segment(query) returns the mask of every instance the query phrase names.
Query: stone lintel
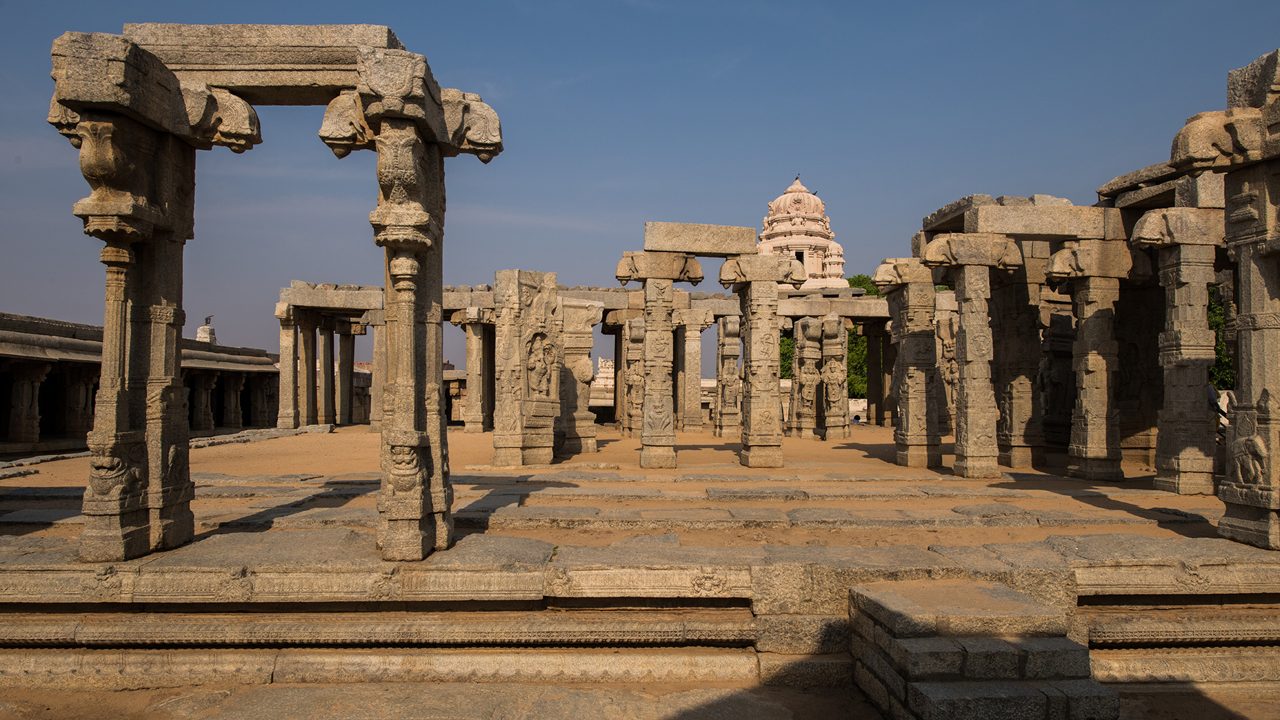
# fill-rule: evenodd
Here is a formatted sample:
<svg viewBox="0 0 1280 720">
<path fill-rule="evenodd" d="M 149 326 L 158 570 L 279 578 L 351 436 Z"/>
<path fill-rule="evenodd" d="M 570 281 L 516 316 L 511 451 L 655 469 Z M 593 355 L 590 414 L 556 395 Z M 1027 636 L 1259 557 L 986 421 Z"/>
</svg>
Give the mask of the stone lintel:
<svg viewBox="0 0 1280 720">
<path fill-rule="evenodd" d="M 995 233 L 940 233 L 934 236 L 925 248 L 920 260 L 925 266 L 948 267 L 974 265 L 1010 269 L 1022 266 L 1023 261 L 1021 252 L 1016 242 L 1009 236 Z"/>
<path fill-rule="evenodd" d="M 492 308 L 469 307 L 453 311 L 449 317 L 450 323 L 457 326 L 476 323 L 492 325 L 495 320 L 495 310 Z"/>
<path fill-rule="evenodd" d="M 993 204 L 997 201 L 991 196 L 986 194 L 977 194 L 966 196 L 944 206 L 924 218 L 922 222 L 923 230 L 927 232 L 958 231 L 963 229 L 963 218 L 966 212 L 977 206 Z"/>
<path fill-rule="evenodd" d="M 673 324 L 677 326 L 688 327 L 698 327 L 700 331 L 707 328 L 714 323 L 714 316 L 712 312 L 709 308 L 686 308 L 684 309 L 678 309 L 673 311 Z"/>
<path fill-rule="evenodd" d="M 1182 171 L 1165 162 L 1160 162 L 1116 177 L 1099 187 L 1096 192 L 1100 198 L 1116 197 L 1143 188 L 1168 182 L 1182 174 Z"/>
<path fill-rule="evenodd" d="M 1035 195 L 1032 203 L 1013 205 L 988 205 L 972 208 L 964 214 L 964 233 L 992 233 L 1016 236 L 1042 236 L 1072 238 L 1113 238 L 1124 237 L 1118 209 L 1089 206 L 1076 206 L 1049 201 L 1033 202 L 1040 197 Z"/>
<path fill-rule="evenodd" d="M 664 279 L 679 282 L 689 282 L 696 285 L 703 279 L 702 269 L 696 258 L 689 254 L 673 252 L 636 251 L 626 251 L 617 266 L 615 275 L 619 282 L 625 284 L 632 281 L 642 281 L 648 279 Z"/>
<path fill-rule="evenodd" d="M 756 229 L 748 227 L 665 222 L 645 222 L 643 250 L 648 251 L 686 253 L 703 256 L 722 257 L 753 253 L 757 251 Z"/>
<path fill-rule="evenodd" d="M 784 283 L 799 287 L 807 278 L 803 265 L 793 258 L 775 255 L 763 255 L 752 253 L 726 259 L 721 268 L 720 282 L 723 287 L 730 287 L 738 283 L 761 282 Z"/>
<path fill-rule="evenodd" d="M 1154 247 L 1165 247 L 1175 245 L 1223 245 L 1225 232 L 1223 211 L 1218 209 L 1179 207 L 1147 211 L 1139 220 L 1133 229 L 1131 241 L 1140 245 Z"/>
<path fill-rule="evenodd" d="M 740 301 L 734 296 L 715 295 L 707 297 L 691 297 L 690 307 L 694 309 L 707 309 L 714 317 L 737 316 L 741 313 Z"/>
<path fill-rule="evenodd" d="M 839 299 L 819 299 L 785 298 L 779 300 L 779 315 L 785 317 L 819 317 L 830 315 L 861 320 L 873 318 L 889 318 L 888 304 L 883 297 L 855 297 Z"/>
<path fill-rule="evenodd" d="M 629 308 L 625 309 L 609 310 L 604 313 L 602 322 L 604 326 L 609 327 L 621 328 L 627 321 L 635 319 L 642 319 L 644 315 L 642 308 Z"/>
<path fill-rule="evenodd" d="M 293 281 L 290 286 L 280 291 L 280 303 L 302 308 L 346 310 L 374 310 L 383 308 L 384 292 L 383 288 L 376 286 L 321 284 L 313 284 L 300 281 Z"/>
<path fill-rule="evenodd" d="M 185 82 L 225 88 L 253 103 L 265 105 L 325 105 L 344 89 L 356 88 L 360 81 L 358 61 L 361 48 L 403 51 L 404 47 L 388 27 L 375 25 L 201 25 L 146 23 L 124 25 L 124 36 L 157 56 Z"/>
<path fill-rule="evenodd" d="M 919 258 L 885 258 L 873 273 L 872 282 L 880 289 L 882 293 L 900 286 L 915 283 L 933 284 L 932 271 L 921 263 Z"/>
<path fill-rule="evenodd" d="M 605 310 L 612 310 L 623 309 L 629 306 L 628 301 L 627 290 L 623 288 L 609 288 L 579 287 L 565 288 L 561 287 L 558 295 L 563 299 L 571 298 L 597 302 L 601 304 Z"/>
<path fill-rule="evenodd" d="M 52 46 L 52 76 L 56 83 L 54 102 L 77 112 L 96 110 L 122 114 L 150 127 L 191 140 L 192 132 L 179 79 L 157 57 L 122 37 L 103 33 L 67 32 L 55 39 Z"/>
</svg>

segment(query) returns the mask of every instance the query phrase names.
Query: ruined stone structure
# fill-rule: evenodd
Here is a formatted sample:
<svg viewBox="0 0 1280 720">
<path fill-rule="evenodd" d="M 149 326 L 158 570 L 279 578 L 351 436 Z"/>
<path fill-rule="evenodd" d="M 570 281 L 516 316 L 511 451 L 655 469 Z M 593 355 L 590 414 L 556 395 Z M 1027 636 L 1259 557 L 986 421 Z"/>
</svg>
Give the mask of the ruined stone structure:
<svg viewBox="0 0 1280 720">
<path fill-rule="evenodd" d="M 319 136 L 340 158 L 357 149 L 377 149 L 380 196 L 370 219 L 377 244 L 386 249 L 387 379 L 383 387 L 383 463 L 388 477 L 380 499 L 380 546 L 387 559 L 416 559 L 451 542 L 441 388 L 440 311 L 444 157 L 469 152 L 487 161 L 502 150 L 497 115 L 476 96 L 438 87 L 422 56 L 406 51 L 388 28 L 373 26 L 192 26 L 128 25 L 123 36 L 69 32 L 55 41 L 52 54 L 55 89 L 48 121 L 80 151 L 81 169 L 93 192 L 73 208 L 89 234 L 105 242 L 101 258 L 107 267 L 101 380 L 89 445 L 94 457 L 81 548 L 84 560 L 124 559 L 189 542 L 194 530 L 176 341 L 184 321 L 181 302 L 182 244 L 192 237 L 195 152 L 221 145 L 242 153 L 261 141 L 253 104 L 328 104 Z M 308 334 L 302 333 L 302 356 L 310 357 Z"/>
<path fill-rule="evenodd" d="M 494 288 L 495 360 L 496 393 L 503 399 L 494 406 L 494 465 L 509 466 L 551 463 L 554 451 L 554 426 L 560 413 L 561 391 L 561 369 L 564 359 L 563 339 L 564 315 L 557 291 L 555 274 L 516 270 L 498 271 Z"/>
<path fill-rule="evenodd" d="M 381 390 L 381 381 L 385 373 L 385 342 L 380 336 L 384 325 L 382 288 L 346 285 L 316 284 L 295 281 L 282 291 L 274 313 L 280 322 L 280 371 L 282 380 L 277 427 L 290 428 L 320 424 L 349 424 L 369 422 L 365 407 L 381 409 L 380 404 L 363 397 L 369 390 L 355 381 L 355 336 L 366 334 L 372 326 L 374 337 L 374 386 Z"/>
<path fill-rule="evenodd" d="M 845 278 L 843 248 L 835 240 L 825 208 L 825 203 L 803 185 L 798 176 L 783 194 L 769 203 L 760 237 L 759 250 L 761 254 L 782 256 L 795 259 L 803 265 L 805 279 L 800 288 L 805 290 L 849 287 Z"/>
</svg>

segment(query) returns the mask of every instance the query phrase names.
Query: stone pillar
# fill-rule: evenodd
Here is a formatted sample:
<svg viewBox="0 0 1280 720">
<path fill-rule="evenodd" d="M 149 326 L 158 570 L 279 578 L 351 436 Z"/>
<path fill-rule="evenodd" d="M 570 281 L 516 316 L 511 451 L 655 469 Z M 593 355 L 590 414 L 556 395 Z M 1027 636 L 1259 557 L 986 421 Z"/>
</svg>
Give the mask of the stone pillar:
<svg viewBox="0 0 1280 720">
<path fill-rule="evenodd" d="M 817 425 L 819 386 L 822 378 L 820 368 L 822 360 L 821 322 L 815 318 L 798 318 L 793 325 L 794 348 L 792 364 L 792 377 L 788 434 L 793 437 L 814 438 Z"/>
<path fill-rule="evenodd" d="M 742 346 L 740 333 L 741 325 L 739 316 L 724 316 L 717 319 L 718 338 L 717 349 L 717 394 L 715 410 L 714 433 L 716 437 L 738 437 L 741 433 L 741 408 L 742 372 L 739 362 L 742 351 Z"/>
<path fill-rule="evenodd" d="M 644 302 L 643 366 L 644 370 L 643 411 L 640 433 L 642 446 L 640 462 L 641 468 L 674 468 L 676 464 L 675 435 L 675 413 L 672 380 L 674 353 L 673 321 L 674 281 L 697 283 L 702 279 L 700 264 L 691 255 L 675 252 L 625 252 L 616 270 L 616 277 L 623 284 L 633 280 L 644 282 Z"/>
<path fill-rule="evenodd" d="M 867 350 L 866 354 L 867 362 L 867 423 L 881 426 L 885 424 L 887 413 L 885 409 L 888 390 L 884 378 L 882 363 L 884 351 L 883 346 L 887 341 L 883 322 L 864 322 L 862 333 L 866 339 Z"/>
<path fill-rule="evenodd" d="M 279 378 L 277 427 L 288 429 L 299 427 L 298 392 L 297 328 L 293 308 L 286 306 L 278 306 L 276 314 L 280 321 Z"/>
<path fill-rule="evenodd" d="M 337 378 L 335 401 L 336 423 L 343 425 L 349 425 L 353 423 L 353 404 L 354 400 L 353 387 L 355 334 L 348 332 L 342 332 L 338 337 Z"/>
<path fill-rule="evenodd" d="M 934 411 L 939 421 L 938 432 L 944 436 L 954 433 L 956 424 L 955 401 L 959 372 L 956 357 L 956 340 L 958 333 L 958 320 L 954 290 L 935 291 L 934 319 L 937 360 L 937 396 L 938 409 Z"/>
<path fill-rule="evenodd" d="M 372 325 L 372 338 L 373 350 L 371 368 L 369 424 L 372 432 L 381 432 L 385 401 L 384 390 L 388 370 L 386 354 L 386 333 L 385 320 Z"/>
<path fill-rule="evenodd" d="M 958 373 L 955 443 L 956 453 L 955 474 L 970 478 L 1000 477 L 997 462 L 996 426 L 999 415 L 992 382 L 993 347 L 989 307 L 991 268 L 1011 270 L 1022 265 L 1022 257 L 1017 245 L 1007 236 L 988 233 L 941 233 L 933 237 L 923 251 L 922 262 L 927 265 L 948 268 L 955 289 L 959 320 L 956 347 Z"/>
<path fill-rule="evenodd" d="M 317 361 L 316 347 L 317 321 L 313 314 L 299 313 L 298 328 L 298 360 L 297 387 L 299 421 L 301 425 L 308 426 L 317 424 L 319 416 L 317 404 Z"/>
<path fill-rule="evenodd" d="M 21 363 L 15 365 L 11 374 L 12 381 L 11 401 L 9 411 L 9 441 L 16 443 L 37 443 L 40 439 L 40 426 L 39 393 L 41 385 L 49 372 L 50 366 L 46 363 Z"/>
<path fill-rule="evenodd" d="M 222 427 L 234 430 L 239 430 L 243 428 L 242 409 L 240 399 L 246 381 L 244 373 L 230 372 L 220 373 L 220 384 L 223 398 L 222 402 L 223 418 Z"/>
<path fill-rule="evenodd" d="M 641 427 L 643 423 L 645 367 L 644 345 L 645 327 L 643 318 L 633 318 L 626 321 L 624 326 L 625 358 L 623 434 L 628 437 L 639 437 Z"/>
<path fill-rule="evenodd" d="M 212 406 L 213 389 L 218 377 L 218 373 L 210 371 L 192 371 L 191 395 L 192 413 L 190 423 L 190 430 L 205 432 L 215 430 L 215 425 Z"/>
<path fill-rule="evenodd" d="M 563 319 L 563 362 L 560 372 L 560 413 L 557 423 L 557 452 L 566 455 L 597 452 L 595 416 L 589 409 L 591 383 L 595 375 L 591 354 L 594 340 L 594 327 L 603 319 L 603 303 L 576 299 L 566 299 L 562 301 Z"/>
<path fill-rule="evenodd" d="M 701 392 L 702 332 L 710 326 L 713 321 L 710 309 L 678 309 L 674 314 L 675 321 L 682 329 L 682 359 L 678 381 L 678 411 L 682 419 L 681 428 L 687 430 L 701 430 L 703 425 L 703 418 L 701 402 Z"/>
<path fill-rule="evenodd" d="M 1042 427 L 1042 413 L 1034 391 L 1035 379 L 1039 370 L 1041 348 L 1040 327 L 1040 292 L 1048 257 L 1047 241 L 1028 241 L 1020 244 L 1024 254 L 1024 267 L 1007 276 L 999 276 L 999 282 L 993 290 L 992 313 L 994 334 L 1000 340 L 993 344 L 996 396 L 999 413 L 997 432 L 1000 465 L 1017 468 L 1026 468 L 1044 460 L 1044 439 Z M 1031 257 L 1031 251 L 1042 250 L 1041 257 Z"/>
<path fill-rule="evenodd" d="M 1115 379 L 1118 372 L 1118 346 L 1115 336 L 1115 315 L 1120 293 L 1120 278 L 1128 276 L 1133 265 L 1127 243 L 1118 240 L 1082 239 L 1069 242 L 1051 258 L 1049 276 L 1053 281 L 1069 285 L 1076 316 L 1076 331 L 1073 349 L 1073 366 L 1076 378 L 1077 398 L 1072 416 L 1071 437 L 1068 453 L 1068 475 L 1092 480 L 1114 480 L 1123 478 L 1117 412 L 1114 405 Z"/>
<path fill-rule="evenodd" d="M 554 423 L 560 412 L 560 366 L 563 356 L 562 347 L 563 313 L 557 290 L 555 274 L 518 270 L 498 271 L 494 288 L 496 348 L 495 352 L 497 397 L 495 406 L 493 444 L 494 448 L 493 465 L 514 466 L 551 463 L 554 452 Z"/>
<path fill-rule="evenodd" d="M 894 371 L 897 385 L 898 419 L 894 433 L 897 464 L 912 467 L 930 467 L 941 463 L 939 420 L 940 411 L 945 412 L 945 407 L 938 408 L 938 395 L 932 389 L 939 384 L 934 322 L 935 312 L 935 293 L 932 273 L 915 258 L 886 259 L 876 270 L 873 280 L 887 300 L 892 321 L 892 342 L 898 346 Z"/>
<path fill-rule="evenodd" d="M 1160 282 L 1166 292 L 1165 328 L 1159 339 L 1159 356 L 1164 376 L 1163 404 L 1159 412 L 1155 488 L 1182 494 L 1214 494 L 1214 462 L 1218 421 L 1216 392 L 1210 384 L 1208 373 L 1215 360 L 1215 335 L 1208 322 L 1209 286 L 1215 282 L 1215 259 L 1224 239 L 1223 210 L 1180 207 L 1149 211 L 1139 220 L 1132 233 L 1133 242 L 1158 249 Z"/>
<path fill-rule="evenodd" d="M 781 406 L 779 376 L 778 283 L 787 283 L 799 288 L 806 278 L 803 266 L 792 258 L 770 255 L 740 255 L 726 259 L 720 272 L 720 283 L 726 287 L 731 287 L 740 299 L 744 356 L 742 402 L 742 446 L 739 457 L 741 464 L 750 467 L 781 467 L 783 463 Z"/>
<path fill-rule="evenodd" d="M 317 420 L 320 424 L 334 424 L 336 418 L 335 411 L 334 333 L 331 320 L 327 319 L 318 324 L 318 362 L 316 390 Z"/>
<path fill-rule="evenodd" d="M 67 434 L 74 437 L 84 436 L 91 430 L 93 418 L 93 399 L 94 387 L 97 377 L 97 368 L 85 365 L 75 365 L 68 367 L 66 373 L 67 384 L 64 405 L 65 422 L 64 429 Z"/>
<path fill-rule="evenodd" d="M 842 317 L 835 315 L 826 315 L 821 320 L 822 337 L 821 346 L 822 355 L 821 376 L 822 384 L 819 408 L 818 425 L 821 429 L 823 440 L 847 439 L 850 434 L 849 400 L 848 393 L 848 330 Z"/>
<path fill-rule="evenodd" d="M 493 323 L 493 310 L 488 308 L 470 307 L 454 312 L 450 322 L 464 329 L 466 340 L 466 375 L 467 397 L 462 409 L 465 433 L 481 433 L 492 428 L 492 413 L 486 414 L 486 408 L 492 407 L 491 383 L 486 376 L 486 367 L 492 363 L 492 358 L 486 354 L 486 331 Z"/>
</svg>

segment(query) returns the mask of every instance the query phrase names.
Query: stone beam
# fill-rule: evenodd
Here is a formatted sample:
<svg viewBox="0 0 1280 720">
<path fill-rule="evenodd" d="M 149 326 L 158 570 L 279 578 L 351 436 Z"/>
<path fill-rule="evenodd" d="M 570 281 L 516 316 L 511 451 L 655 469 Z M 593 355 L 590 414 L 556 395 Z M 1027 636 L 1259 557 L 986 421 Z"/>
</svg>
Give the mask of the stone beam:
<svg viewBox="0 0 1280 720">
<path fill-rule="evenodd" d="M 755 228 L 745 227 L 664 222 L 646 222 L 643 249 L 647 251 L 672 252 L 714 257 L 728 257 L 756 252 L 757 240 Z"/>
</svg>

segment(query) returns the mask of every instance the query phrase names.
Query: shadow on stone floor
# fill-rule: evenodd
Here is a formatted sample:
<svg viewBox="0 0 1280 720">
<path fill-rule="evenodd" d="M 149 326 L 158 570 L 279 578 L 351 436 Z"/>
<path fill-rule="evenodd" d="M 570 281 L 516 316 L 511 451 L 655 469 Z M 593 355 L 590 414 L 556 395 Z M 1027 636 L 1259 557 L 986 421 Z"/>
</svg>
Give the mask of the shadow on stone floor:
<svg viewBox="0 0 1280 720">
<path fill-rule="evenodd" d="M 1109 493 L 1113 491 L 1138 490 L 1151 490 L 1152 476 L 1133 477 L 1120 481 L 1096 481 L 1009 472 L 1007 475 L 1012 481 L 994 483 L 990 487 L 1023 490 L 1038 490 L 1060 494 L 1079 502 L 1102 510 L 1123 512 L 1144 519 L 1154 521 L 1157 526 L 1183 536 L 1193 538 L 1218 538 L 1215 526 L 1202 516 L 1173 508 L 1153 507 L 1149 508 L 1114 498 Z"/>
<path fill-rule="evenodd" d="M 262 509 L 254 513 L 221 523 L 216 528 L 195 534 L 195 541 L 219 534 L 257 532 L 265 532 L 271 529 L 276 521 L 289 516 L 312 510 L 323 508 L 341 508 L 357 497 L 377 492 L 379 483 L 373 480 L 338 480 L 328 479 L 316 487 L 321 491 L 305 498 Z"/>
</svg>

